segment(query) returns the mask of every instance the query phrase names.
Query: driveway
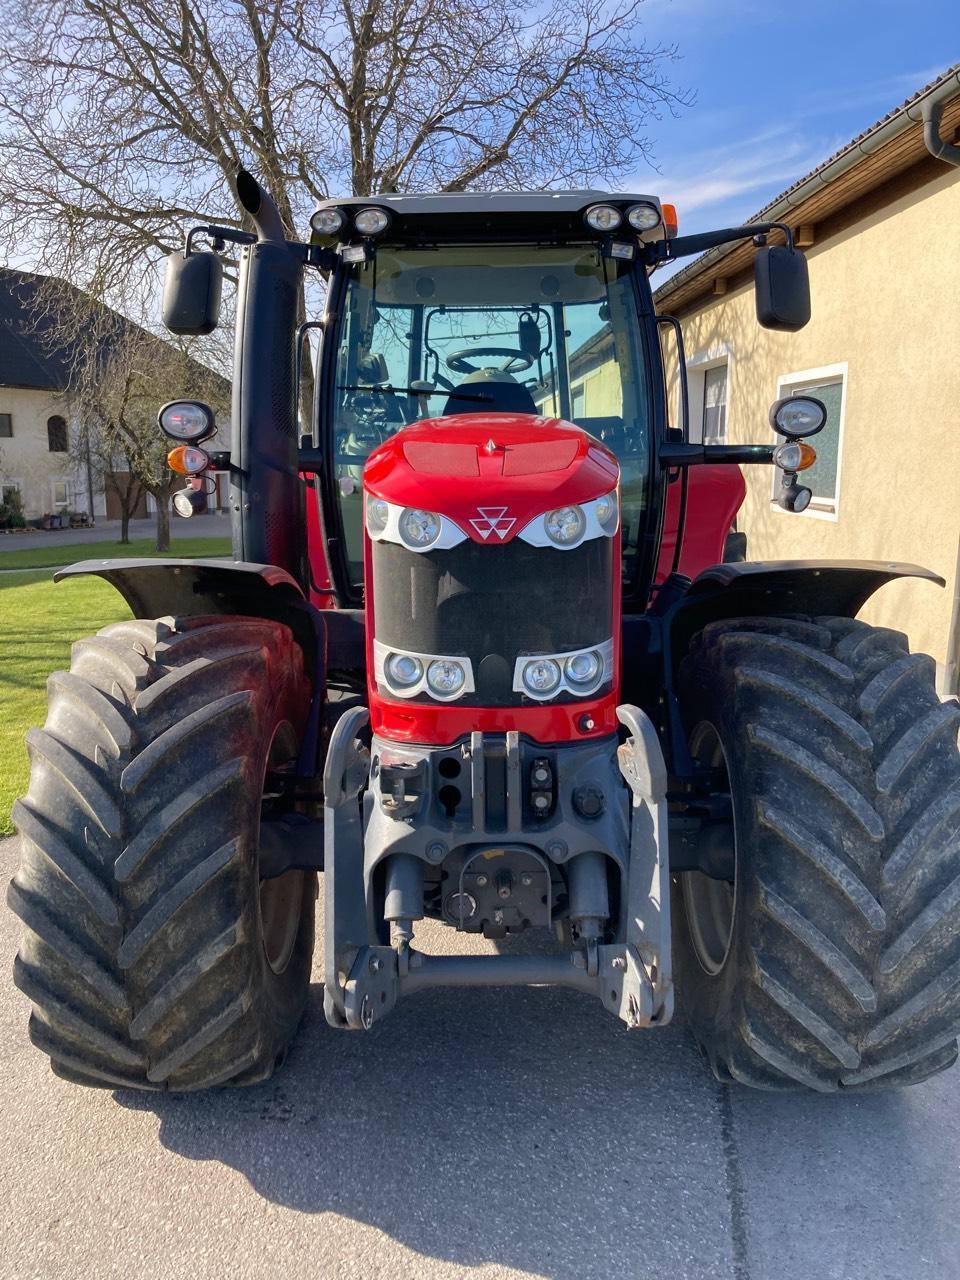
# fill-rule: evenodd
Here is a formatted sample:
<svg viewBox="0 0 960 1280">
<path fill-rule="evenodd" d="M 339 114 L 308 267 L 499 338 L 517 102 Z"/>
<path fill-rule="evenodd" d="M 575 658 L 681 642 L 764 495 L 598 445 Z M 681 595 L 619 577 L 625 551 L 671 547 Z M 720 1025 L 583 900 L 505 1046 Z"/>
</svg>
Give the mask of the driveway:
<svg viewBox="0 0 960 1280">
<path fill-rule="evenodd" d="M 288 1063 L 273 1081 L 250 1090 L 181 1097 L 79 1089 L 57 1079 L 26 1039 L 27 1003 L 7 979 L 18 925 L 5 909 L 0 912 L 0 1194 L 4 1240 L 0 1277 L 317 1278 L 343 1280 L 451 1280 L 468 1275 L 490 1280 L 531 1276 L 565 1280 L 937 1280 L 960 1273 L 960 1071 L 899 1094 L 843 1098 L 797 1097 L 722 1090 L 711 1078 L 679 1022 L 659 1032 L 629 1032 L 577 993 L 524 990 L 421 993 L 365 1035 L 331 1031 L 323 1022 L 320 981 Z M 15 869 L 16 841 L 0 841 L 2 884 Z"/>
<path fill-rule="evenodd" d="M 50 547 L 66 547 L 93 542 L 118 541 L 120 534 L 120 521 L 98 520 L 93 528 L 8 533 L 0 535 L 0 563 L 4 552 Z M 227 515 L 207 514 L 185 519 L 171 515 L 171 539 L 175 541 L 180 538 L 217 538 L 230 536 L 230 521 Z M 129 534 L 130 540 L 155 537 L 156 529 L 155 518 L 131 520 Z"/>
</svg>

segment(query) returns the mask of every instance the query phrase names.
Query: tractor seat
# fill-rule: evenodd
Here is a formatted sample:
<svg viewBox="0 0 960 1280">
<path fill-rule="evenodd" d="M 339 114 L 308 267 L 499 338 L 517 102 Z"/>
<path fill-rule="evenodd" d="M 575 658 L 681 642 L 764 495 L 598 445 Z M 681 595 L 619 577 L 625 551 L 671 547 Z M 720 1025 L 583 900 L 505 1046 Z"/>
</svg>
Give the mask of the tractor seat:
<svg viewBox="0 0 960 1280">
<path fill-rule="evenodd" d="M 480 369 L 468 375 L 450 395 L 443 412 L 443 416 L 476 412 L 487 413 L 537 414 L 538 410 L 530 391 L 509 373 L 495 369 Z M 462 390 L 466 395 L 460 396 L 456 393 Z M 467 395 L 479 397 L 466 399 Z"/>
</svg>

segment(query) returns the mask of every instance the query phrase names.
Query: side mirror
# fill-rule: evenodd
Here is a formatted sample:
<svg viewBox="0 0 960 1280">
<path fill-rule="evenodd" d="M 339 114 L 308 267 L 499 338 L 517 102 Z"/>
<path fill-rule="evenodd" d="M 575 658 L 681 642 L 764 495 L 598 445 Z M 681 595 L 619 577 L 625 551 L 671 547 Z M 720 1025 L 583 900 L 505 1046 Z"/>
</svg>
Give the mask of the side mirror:
<svg viewBox="0 0 960 1280">
<path fill-rule="evenodd" d="M 805 255 L 794 247 L 766 245 L 758 249 L 755 258 L 755 291 L 757 318 L 761 326 L 772 330 L 793 331 L 801 329 L 810 319 L 811 309 L 808 270 Z"/>
<path fill-rule="evenodd" d="M 168 256 L 167 261 L 162 306 L 162 322 L 172 333 L 184 335 L 202 335 L 211 333 L 218 325 L 221 298 L 223 269 L 218 255 L 208 251 L 176 251 Z"/>
</svg>

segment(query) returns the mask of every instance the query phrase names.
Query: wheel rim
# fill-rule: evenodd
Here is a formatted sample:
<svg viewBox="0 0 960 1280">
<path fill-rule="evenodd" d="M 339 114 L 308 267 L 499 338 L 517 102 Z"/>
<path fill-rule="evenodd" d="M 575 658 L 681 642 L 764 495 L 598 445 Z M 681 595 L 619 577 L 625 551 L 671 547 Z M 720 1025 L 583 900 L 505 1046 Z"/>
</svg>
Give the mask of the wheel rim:
<svg viewBox="0 0 960 1280">
<path fill-rule="evenodd" d="M 733 818 L 734 882 L 718 880 L 697 871 L 686 872 L 681 876 L 684 907 L 694 951 L 701 966 L 709 975 L 716 975 L 721 971 L 730 952 L 734 931 L 739 873 L 739 861 L 737 855 L 736 822 Z M 714 726 L 708 722 L 703 722 L 693 731 L 690 746 L 694 759 L 707 767 L 721 771 L 729 788 L 729 768 L 720 738 Z"/>
<path fill-rule="evenodd" d="M 260 932 L 266 961 L 275 974 L 281 974 L 290 962 L 298 937 L 305 883 L 305 872 L 289 871 L 282 875 L 267 879 L 259 879 L 258 907 Z M 297 754 L 297 740 L 292 726 L 286 722 L 277 728 L 272 741 L 265 771 L 278 770 L 294 761 Z M 262 809 L 269 802 L 269 797 L 264 797 Z"/>
</svg>

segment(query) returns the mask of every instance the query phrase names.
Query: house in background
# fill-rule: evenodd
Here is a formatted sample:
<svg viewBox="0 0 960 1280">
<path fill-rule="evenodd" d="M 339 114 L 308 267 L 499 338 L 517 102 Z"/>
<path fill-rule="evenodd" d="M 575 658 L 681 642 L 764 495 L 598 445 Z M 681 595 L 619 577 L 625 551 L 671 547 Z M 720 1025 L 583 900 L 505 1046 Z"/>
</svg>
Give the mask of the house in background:
<svg viewBox="0 0 960 1280">
<path fill-rule="evenodd" d="M 29 305 L 35 295 L 37 278 L 15 271 L 0 269 L 0 501 L 11 488 L 19 491 L 25 515 L 30 518 L 72 510 L 96 510 L 91 477 L 76 472 L 70 458 L 69 406 L 64 392 L 68 378 L 68 353 L 51 348 L 45 340 L 45 326 L 29 324 Z"/>
<path fill-rule="evenodd" d="M 786 191 L 750 221 L 786 221 L 809 260 L 813 319 L 795 335 L 759 329 L 755 318 L 750 242 L 710 251 L 670 278 L 654 294 L 659 313 L 677 316 L 682 324 L 689 386 L 691 438 L 730 443 L 773 441 L 767 410 L 775 398 L 805 390 L 826 404 L 829 424 L 815 439 L 818 461 L 800 479 L 815 495 L 806 513 L 787 513 L 773 499 L 780 478 L 765 467 L 744 468 L 749 491 L 737 526 L 747 534 L 748 559 L 870 559 L 914 562 L 934 570 L 946 580 L 946 590 L 909 578 L 886 585 L 861 611 L 865 620 L 907 632 L 913 648 L 934 655 L 942 692 L 957 692 L 960 657 L 960 272 L 960 170 L 932 157 L 924 147 L 921 109 L 930 96 L 944 107 L 941 136 L 949 142 L 960 130 L 960 68 L 955 66 Z"/>
<path fill-rule="evenodd" d="M 51 342 L 52 320 L 35 314 L 34 305 L 43 277 L 0 267 L 0 506 L 7 491 L 18 489 L 25 518 L 33 521 L 47 514 L 85 512 L 95 518 L 120 519 L 120 495 L 131 483 L 131 477 L 120 463 L 104 480 L 70 448 L 77 427 L 67 392 L 70 370 L 70 351 Z M 207 509 L 227 511 L 228 489 L 225 475 L 216 474 Z M 155 513 L 155 500 L 144 492 L 139 498 L 133 516 L 144 517 Z M 224 422 L 217 440 L 218 447 L 228 448 L 229 425 Z M 228 396 L 228 382 L 223 381 L 224 396 Z"/>
</svg>

